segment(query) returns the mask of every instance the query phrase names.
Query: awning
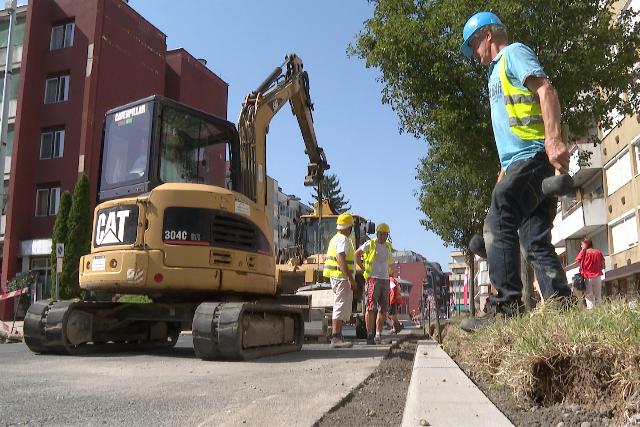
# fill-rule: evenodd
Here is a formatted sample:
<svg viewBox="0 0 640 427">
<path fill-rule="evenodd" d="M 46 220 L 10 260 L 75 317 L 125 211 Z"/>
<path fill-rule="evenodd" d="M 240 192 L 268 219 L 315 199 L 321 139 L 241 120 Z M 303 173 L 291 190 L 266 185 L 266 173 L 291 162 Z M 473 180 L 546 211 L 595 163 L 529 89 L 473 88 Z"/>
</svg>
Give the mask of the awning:
<svg viewBox="0 0 640 427">
<path fill-rule="evenodd" d="M 27 256 L 50 255 L 52 250 L 52 239 L 35 239 L 33 240 L 26 240 L 20 242 L 20 249 L 19 256 L 23 257 Z"/>
</svg>

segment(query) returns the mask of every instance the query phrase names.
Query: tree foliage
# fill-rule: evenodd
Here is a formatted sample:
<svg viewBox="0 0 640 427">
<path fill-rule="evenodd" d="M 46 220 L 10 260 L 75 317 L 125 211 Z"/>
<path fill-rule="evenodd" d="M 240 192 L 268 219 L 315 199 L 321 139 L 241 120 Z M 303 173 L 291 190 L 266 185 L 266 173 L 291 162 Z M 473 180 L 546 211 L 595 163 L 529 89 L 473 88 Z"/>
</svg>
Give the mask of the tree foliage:
<svg viewBox="0 0 640 427">
<path fill-rule="evenodd" d="M 92 225 L 91 226 L 92 217 L 90 209 L 90 199 L 89 182 L 87 176 L 83 174 L 76 183 L 74 190 L 73 197 L 68 217 L 67 226 L 68 231 L 65 243 L 65 251 L 63 263 L 63 269 L 60 280 L 60 299 L 66 299 L 81 297 L 81 290 L 79 286 L 79 265 L 80 257 L 90 252 Z"/>
<path fill-rule="evenodd" d="M 51 274 L 52 279 L 55 283 L 55 276 L 57 271 L 56 264 L 56 243 L 65 243 L 68 235 L 68 228 L 67 223 L 72 202 L 72 198 L 69 191 L 64 191 L 61 195 L 60 202 L 54 225 L 52 236 L 52 249 L 50 258 Z"/>
<path fill-rule="evenodd" d="M 338 177 L 334 174 L 333 174 L 323 176 L 319 186 L 323 200 L 328 200 L 330 205 L 336 212 L 341 213 L 348 211 L 350 209 L 349 200 L 343 196 Z M 318 186 L 315 186 L 313 196 L 314 202 L 318 202 L 319 198 L 319 193 Z"/>
<path fill-rule="evenodd" d="M 468 17 L 479 10 L 494 10 L 508 27 L 510 40 L 524 43 L 534 50 L 560 96 L 562 121 L 572 135 L 585 136 L 598 124 L 606 127 L 612 125 L 608 113 L 615 109 L 628 115 L 640 107 L 640 70 L 639 63 L 640 23 L 631 24 L 635 14 L 628 11 L 617 17 L 613 9 L 616 0 L 536 0 L 525 2 L 518 0 L 488 0 L 480 4 L 463 0 L 370 0 L 375 4 L 374 16 L 365 23 L 349 53 L 364 59 L 367 67 L 378 68 L 383 85 L 382 100 L 391 106 L 400 118 L 401 129 L 427 141 L 429 150 L 416 169 L 422 185 L 417 195 L 426 218 L 421 223 L 440 236 L 446 244 L 466 248 L 472 234 L 480 232 L 490 201 L 490 195 L 499 167 L 491 125 L 487 84 L 487 70 L 475 60 L 463 57 L 460 51 L 462 28 Z"/>
</svg>

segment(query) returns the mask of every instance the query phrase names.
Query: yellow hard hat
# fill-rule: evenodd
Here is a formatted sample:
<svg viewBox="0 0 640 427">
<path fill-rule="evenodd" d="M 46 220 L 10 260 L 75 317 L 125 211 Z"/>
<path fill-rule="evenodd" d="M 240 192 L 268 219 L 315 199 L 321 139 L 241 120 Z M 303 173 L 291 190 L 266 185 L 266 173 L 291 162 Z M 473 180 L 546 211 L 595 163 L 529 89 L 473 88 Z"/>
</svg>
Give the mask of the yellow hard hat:
<svg viewBox="0 0 640 427">
<path fill-rule="evenodd" d="M 343 213 L 338 216 L 337 220 L 337 224 L 336 228 L 339 230 L 345 229 L 349 227 L 352 227 L 354 223 L 354 220 L 352 215 L 348 213 Z"/>
<path fill-rule="evenodd" d="M 389 226 L 385 223 L 380 223 L 376 228 L 376 232 L 389 233 L 390 231 L 390 230 Z"/>
</svg>

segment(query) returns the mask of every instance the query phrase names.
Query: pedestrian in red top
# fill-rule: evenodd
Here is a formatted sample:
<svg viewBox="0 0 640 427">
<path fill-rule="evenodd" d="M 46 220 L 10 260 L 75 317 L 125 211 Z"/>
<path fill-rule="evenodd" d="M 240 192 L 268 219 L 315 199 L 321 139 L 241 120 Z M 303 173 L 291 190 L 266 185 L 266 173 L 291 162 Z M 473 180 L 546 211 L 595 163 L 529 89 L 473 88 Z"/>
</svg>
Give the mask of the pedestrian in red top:
<svg viewBox="0 0 640 427">
<path fill-rule="evenodd" d="M 397 316 L 399 310 L 399 306 L 403 303 L 403 299 L 401 293 L 400 287 L 398 283 L 394 277 L 390 277 L 390 289 L 389 293 L 390 303 L 390 307 L 388 315 L 389 318 L 392 322 L 392 333 L 396 334 L 403 328 L 402 324 L 398 321 Z"/>
<path fill-rule="evenodd" d="M 581 242 L 581 249 L 577 255 L 576 260 L 580 266 L 579 272 L 585 277 L 585 290 L 584 294 L 586 302 L 587 309 L 591 309 L 597 304 L 601 302 L 601 290 L 602 292 L 601 278 L 605 264 L 604 257 L 600 250 L 593 248 L 593 243 L 591 238 L 585 236 Z"/>
</svg>

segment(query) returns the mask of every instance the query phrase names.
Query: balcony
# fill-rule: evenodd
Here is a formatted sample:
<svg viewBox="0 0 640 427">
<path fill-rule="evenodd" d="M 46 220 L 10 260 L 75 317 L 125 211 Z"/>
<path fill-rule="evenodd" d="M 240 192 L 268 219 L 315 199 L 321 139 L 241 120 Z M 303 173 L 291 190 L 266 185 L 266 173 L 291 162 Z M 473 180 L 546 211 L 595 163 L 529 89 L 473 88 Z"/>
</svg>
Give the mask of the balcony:
<svg viewBox="0 0 640 427">
<path fill-rule="evenodd" d="M 570 155 L 569 173 L 573 178 L 576 186 L 581 186 L 600 171 L 603 166 L 601 150 L 600 146 L 595 146 L 591 143 L 579 143 L 581 144 L 576 144 L 571 148 Z"/>
<path fill-rule="evenodd" d="M 606 226 L 607 222 L 606 204 L 604 198 L 595 198 L 590 200 L 586 199 L 578 202 L 565 214 L 559 211 L 554 220 L 554 226 L 552 230 L 552 243 L 556 246 L 564 240 L 572 238 L 579 238 L 593 233 L 601 227 Z"/>
</svg>

